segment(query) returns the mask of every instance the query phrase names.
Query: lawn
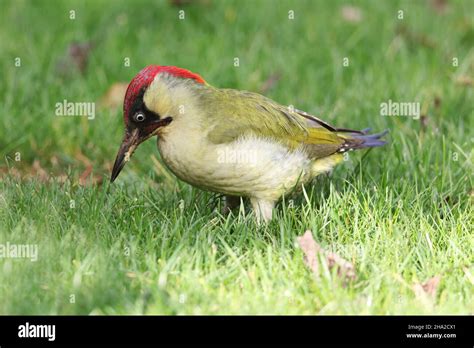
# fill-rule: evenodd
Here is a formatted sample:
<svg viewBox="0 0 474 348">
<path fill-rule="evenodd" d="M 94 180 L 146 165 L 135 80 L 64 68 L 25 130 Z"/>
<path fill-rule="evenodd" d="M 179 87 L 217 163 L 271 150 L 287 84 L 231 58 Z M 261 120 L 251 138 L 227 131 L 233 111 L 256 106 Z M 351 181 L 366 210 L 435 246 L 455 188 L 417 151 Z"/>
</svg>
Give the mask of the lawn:
<svg viewBox="0 0 474 348">
<path fill-rule="evenodd" d="M 0 132 L 0 245 L 37 245 L 37 260 L 0 256 L 0 314 L 474 314 L 473 164 L 474 126 L 474 1 L 337 1 L 203 0 L 182 4 L 178 1 L 4 1 L 0 2 L 1 105 Z M 123 133 L 122 108 L 104 96 L 115 83 L 127 83 L 142 67 L 152 64 L 181 66 L 200 74 L 212 85 L 260 92 L 285 105 L 294 105 L 341 127 L 379 130 L 390 129 L 387 146 L 353 153 L 329 175 L 318 177 L 310 186 L 277 204 L 276 217 L 268 224 L 257 225 L 248 205 L 228 216 L 220 215 L 221 197 L 178 181 L 162 164 L 154 139 L 141 146 L 114 185 L 107 182 Z M 313 274 L 307 266 L 296 238 L 309 229 L 319 245 L 352 263 L 357 276 L 348 283 L 322 261 L 320 275 Z M 97 103 L 94 118 L 56 116 L 55 105 L 64 101 Z M 420 117 L 381 116 L 381 103 L 390 101 L 420 103 Z M 72 58 L 70 52 L 86 47 L 85 52 Z"/>
</svg>

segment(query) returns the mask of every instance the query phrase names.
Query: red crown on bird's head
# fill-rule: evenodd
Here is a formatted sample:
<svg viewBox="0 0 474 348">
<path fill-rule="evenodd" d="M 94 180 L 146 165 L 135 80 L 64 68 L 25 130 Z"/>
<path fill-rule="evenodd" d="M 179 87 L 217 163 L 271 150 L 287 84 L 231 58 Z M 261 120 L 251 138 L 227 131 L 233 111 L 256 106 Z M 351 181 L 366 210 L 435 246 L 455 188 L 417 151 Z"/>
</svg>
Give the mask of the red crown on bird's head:
<svg viewBox="0 0 474 348">
<path fill-rule="evenodd" d="M 201 76 L 185 69 L 173 66 L 167 66 L 149 65 L 141 70 L 131 81 L 128 86 L 124 100 L 124 117 L 126 120 L 129 111 L 134 101 L 143 89 L 148 87 L 159 73 L 166 73 L 181 78 L 192 79 L 199 83 L 204 84 L 205 82 Z"/>
</svg>

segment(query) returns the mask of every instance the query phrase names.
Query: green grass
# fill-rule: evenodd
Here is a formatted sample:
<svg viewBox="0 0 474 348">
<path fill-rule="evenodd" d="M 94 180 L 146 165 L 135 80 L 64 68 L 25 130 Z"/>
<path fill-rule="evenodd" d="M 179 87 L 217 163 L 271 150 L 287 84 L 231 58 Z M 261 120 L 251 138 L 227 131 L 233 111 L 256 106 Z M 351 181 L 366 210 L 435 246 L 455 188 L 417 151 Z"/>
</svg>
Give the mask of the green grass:
<svg viewBox="0 0 474 348">
<path fill-rule="evenodd" d="M 0 243 L 38 244 L 39 260 L 0 258 L 0 314 L 124 314 L 128 313 L 165 314 L 243 314 L 266 313 L 291 314 L 353 314 L 474 313 L 474 258 L 472 176 L 474 93 L 472 85 L 455 82 L 461 77 L 474 77 L 474 2 L 450 1 L 447 13 L 439 14 L 425 1 L 365 1 L 353 3 L 362 10 L 363 20 L 355 24 L 343 20 L 340 13 L 343 1 L 205 1 L 183 7 L 187 19 L 178 21 L 179 7 L 156 1 L 1 1 L 0 6 L 1 103 L 0 148 L 2 159 L 0 189 Z M 389 145 L 367 152 L 354 153 L 329 176 L 320 177 L 301 194 L 287 198 L 277 206 L 276 217 L 269 225 L 257 226 L 248 208 L 229 217 L 220 216 L 218 197 L 167 178 L 151 161 L 150 155 L 159 157 L 154 140 L 141 146 L 115 184 L 106 182 L 123 133 L 121 110 L 97 109 L 95 119 L 55 116 L 55 103 L 63 101 L 97 101 L 114 82 L 128 81 L 147 64 L 177 65 L 199 73 L 212 85 L 259 91 L 270 75 L 279 74 L 280 80 L 265 94 L 277 101 L 304 109 L 342 127 L 390 129 Z M 335 273 L 325 272 L 317 280 L 304 265 L 302 252 L 296 245 L 296 237 L 311 229 L 317 242 L 355 264 L 358 278 L 344 288 Z M 72 41 L 94 41 L 85 74 L 72 71 L 59 75 L 57 66 Z M 378 114 L 381 101 L 420 101 L 424 122 L 408 117 L 382 117 Z M 441 281 L 434 300 L 422 301 L 413 290 L 413 284 L 441 275 Z M 104 184 L 79 185 L 78 180 L 90 160 L 95 175 L 104 177 Z M 131 59 L 131 67 L 122 66 L 125 56 Z M 69 20 L 69 10 L 76 10 L 76 20 Z M 14 57 L 21 57 L 21 67 L 14 67 Z M 342 67 L 343 57 L 349 57 L 350 67 Z M 404 10 L 404 20 L 396 19 L 399 9 Z M 288 20 L 288 10 L 295 11 L 295 20 Z M 241 67 L 234 67 L 234 57 L 239 57 Z M 458 57 L 458 67 L 452 65 L 453 57 Z"/>
</svg>

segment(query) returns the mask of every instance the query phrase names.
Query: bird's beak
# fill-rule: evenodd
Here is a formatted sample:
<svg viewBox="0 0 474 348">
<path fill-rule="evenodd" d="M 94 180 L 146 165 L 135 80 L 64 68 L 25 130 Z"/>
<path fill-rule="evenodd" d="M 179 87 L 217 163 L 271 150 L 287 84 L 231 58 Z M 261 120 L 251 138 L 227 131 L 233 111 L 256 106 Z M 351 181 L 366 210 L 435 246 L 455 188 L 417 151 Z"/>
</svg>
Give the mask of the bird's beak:
<svg viewBox="0 0 474 348">
<path fill-rule="evenodd" d="M 154 135 L 158 135 L 157 133 L 160 128 L 169 125 L 173 119 L 170 117 L 165 117 L 167 118 L 157 120 L 151 123 L 145 127 L 141 130 L 137 128 L 130 130 L 126 130 L 126 133 L 119 150 L 116 158 L 111 177 L 111 183 L 115 180 L 125 165 L 129 160 L 135 150 L 140 144 Z"/>
<path fill-rule="evenodd" d="M 139 144 L 141 143 L 139 135 L 139 130 L 137 128 L 131 131 L 127 131 L 117 154 L 115 162 L 113 168 L 111 178 L 111 183 L 115 180 L 125 165 L 129 160 L 131 156 Z"/>
</svg>

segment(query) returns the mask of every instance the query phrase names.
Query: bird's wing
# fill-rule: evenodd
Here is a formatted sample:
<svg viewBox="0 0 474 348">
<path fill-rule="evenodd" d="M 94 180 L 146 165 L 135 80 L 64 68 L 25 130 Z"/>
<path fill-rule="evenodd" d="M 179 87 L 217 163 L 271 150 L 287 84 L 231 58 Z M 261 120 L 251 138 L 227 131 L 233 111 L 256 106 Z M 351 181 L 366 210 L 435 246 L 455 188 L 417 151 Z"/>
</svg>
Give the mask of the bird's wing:
<svg viewBox="0 0 474 348">
<path fill-rule="evenodd" d="M 207 135 L 210 142 L 218 144 L 231 142 L 243 136 L 253 135 L 271 138 L 283 144 L 292 149 L 303 146 L 313 158 L 321 158 L 337 152 L 345 141 L 343 137 L 338 134 L 340 130 L 330 125 L 324 121 L 303 111 L 280 105 L 272 100 L 255 93 L 226 89 L 222 89 L 207 95 L 204 101 L 207 112 L 206 122 L 210 123 L 208 129 L 211 129 Z"/>
</svg>

